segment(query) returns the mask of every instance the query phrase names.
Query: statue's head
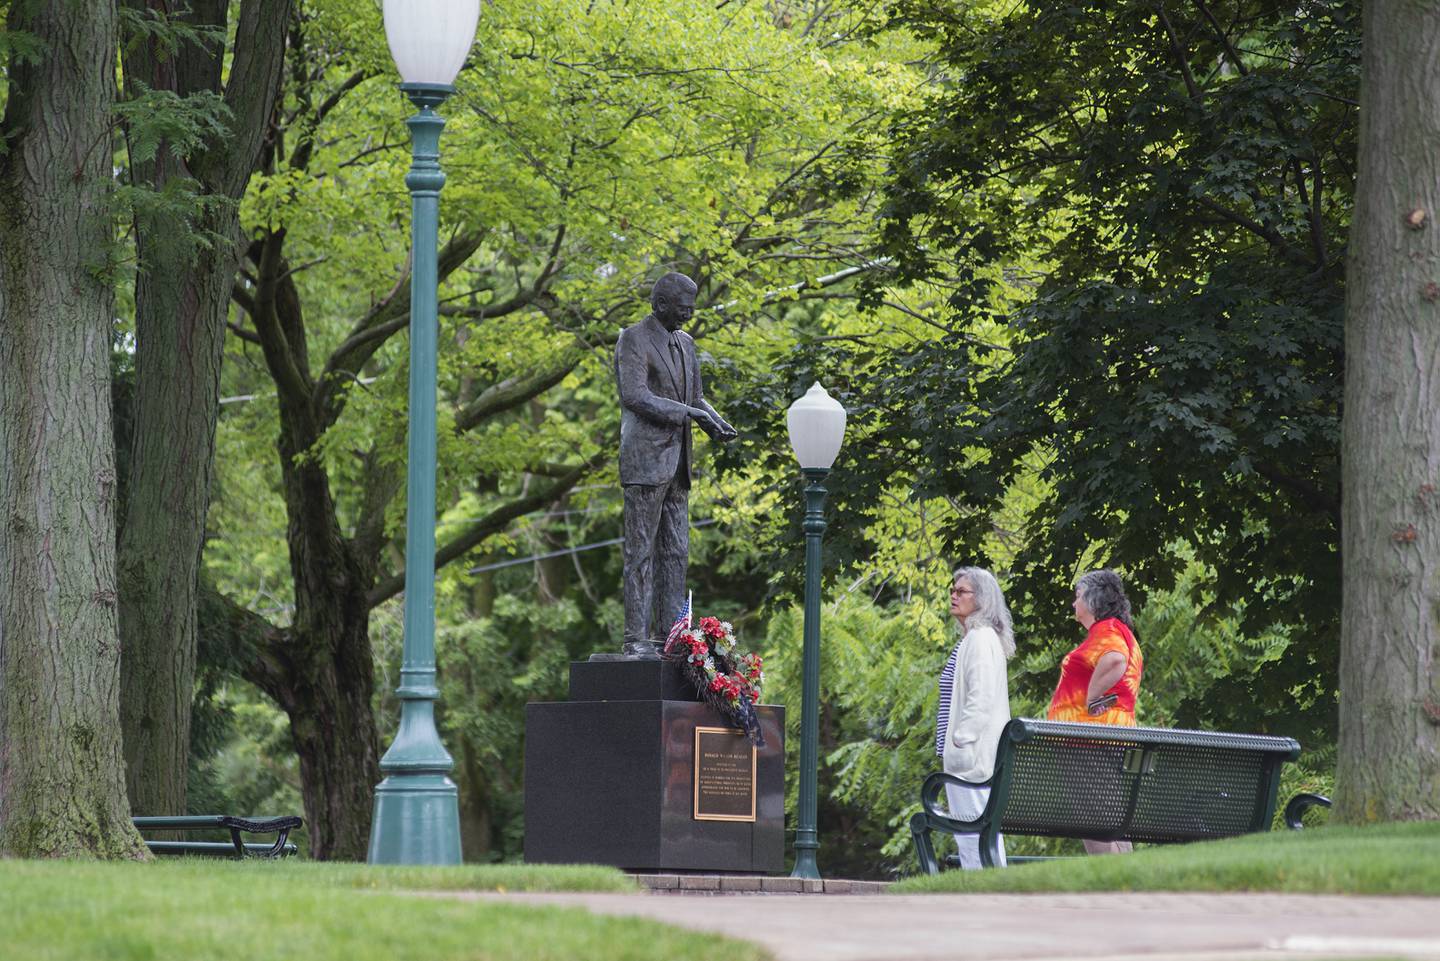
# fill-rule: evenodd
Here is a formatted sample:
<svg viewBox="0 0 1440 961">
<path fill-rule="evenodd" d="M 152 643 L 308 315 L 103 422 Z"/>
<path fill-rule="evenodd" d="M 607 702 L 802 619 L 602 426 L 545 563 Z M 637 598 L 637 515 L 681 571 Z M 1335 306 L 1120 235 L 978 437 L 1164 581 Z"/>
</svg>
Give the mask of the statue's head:
<svg viewBox="0 0 1440 961">
<path fill-rule="evenodd" d="M 689 321 L 693 313 L 698 286 L 689 278 L 677 272 L 670 272 L 661 277 L 652 288 L 651 301 L 653 314 L 667 330 L 672 332 L 680 328 Z"/>
</svg>

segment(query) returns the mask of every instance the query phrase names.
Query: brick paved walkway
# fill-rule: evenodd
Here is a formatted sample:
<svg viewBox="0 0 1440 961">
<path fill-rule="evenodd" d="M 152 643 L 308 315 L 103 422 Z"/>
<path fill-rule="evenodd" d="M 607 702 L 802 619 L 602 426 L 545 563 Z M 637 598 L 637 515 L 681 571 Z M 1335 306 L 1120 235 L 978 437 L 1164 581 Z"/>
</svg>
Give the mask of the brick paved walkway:
<svg viewBox="0 0 1440 961">
<path fill-rule="evenodd" d="M 1090 958 L 1111 961 L 1254 961 L 1258 959 L 1401 958 L 1440 961 L 1440 898 L 1398 898 L 1249 894 L 1106 894 L 948 895 L 905 896 L 695 895 L 699 910 L 676 911 L 677 894 L 625 895 L 460 895 L 471 898 L 503 898 L 511 902 L 581 906 L 598 913 L 646 917 L 700 930 L 734 931 L 736 902 L 741 899 L 751 940 L 764 944 L 779 961 L 940 961 L 946 959 L 1001 961 L 1083 961 Z M 715 911 L 703 910 L 704 899 L 714 904 Z"/>
</svg>

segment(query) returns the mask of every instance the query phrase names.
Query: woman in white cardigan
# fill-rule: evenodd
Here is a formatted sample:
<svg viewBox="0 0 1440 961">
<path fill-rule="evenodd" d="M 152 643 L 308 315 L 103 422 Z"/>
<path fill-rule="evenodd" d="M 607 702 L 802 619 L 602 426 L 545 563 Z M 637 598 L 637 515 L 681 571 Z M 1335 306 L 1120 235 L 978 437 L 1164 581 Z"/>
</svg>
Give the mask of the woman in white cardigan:
<svg viewBox="0 0 1440 961">
<path fill-rule="evenodd" d="M 1006 661 L 1015 653 L 1012 621 L 999 586 L 992 573 L 977 567 L 962 567 L 955 572 L 950 595 L 950 611 L 962 633 L 940 676 L 936 731 L 936 752 L 943 760 L 944 772 L 972 781 L 984 781 L 992 776 L 1000 732 L 1010 718 Z M 971 820 L 982 813 L 990 795 L 990 788 L 947 785 L 949 812 L 958 819 Z M 956 834 L 963 869 L 981 868 L 978 834 Z M 997 866 L 1005 866 L 1004 843 L 1000 838 Z"/>
</svg>

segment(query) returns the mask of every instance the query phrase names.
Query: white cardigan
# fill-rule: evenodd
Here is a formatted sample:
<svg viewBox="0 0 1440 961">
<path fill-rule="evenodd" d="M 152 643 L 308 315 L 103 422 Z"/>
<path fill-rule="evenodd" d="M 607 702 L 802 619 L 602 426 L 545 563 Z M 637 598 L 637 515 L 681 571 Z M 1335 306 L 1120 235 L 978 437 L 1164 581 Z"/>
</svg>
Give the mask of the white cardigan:
<svg viewBox="0 0 1440 961">
<path fill-rule="evenodd" d="M 993 771 L 1000 733 L 1010 718 L 1006 661 L 997 633 L 990 626 L 980 626 L 966 632 L 959 645 L 943 757 L 944 772 L 974 781 L 989 779 Z"/>
</svg>

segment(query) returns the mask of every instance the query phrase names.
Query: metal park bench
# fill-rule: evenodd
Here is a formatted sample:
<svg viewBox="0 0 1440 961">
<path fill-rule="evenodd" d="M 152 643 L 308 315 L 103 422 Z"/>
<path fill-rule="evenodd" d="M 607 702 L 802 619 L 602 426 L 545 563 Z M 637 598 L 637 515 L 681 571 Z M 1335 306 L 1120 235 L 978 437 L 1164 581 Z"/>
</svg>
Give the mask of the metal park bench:
<svg viewBox="0 0 1440 961">
<path fill-rule="evenodd" d="M 231 816 L 205 815 L 201 816 L 146 816 L 132 818 L 136 828 L 142 831 L 166 831 L 179 832 L 203 830 L 229 830 L 230 842 L 205 841 L 146 840 L 147 847 L 155 854 L 242 858 L 249 857 L 276 858 L 295 854 L 296 844 L 287 842 L 290 831 L 302 825 L 304 820 L 297 816 L 261 818 L 243 818 Z M 274 843 L 244 842 L 242 834 L 277 834 Z"/>
<path fill-rule="evenodd" d="M 1001 733 L 993 776 L 984 782 L 970 782 L 941 772 L 928 775 L 921 789 L 922 812 L 911 817 L 910 826 L 922 872 L 936 874 L 940 869 L 930 836 L 931 830 L 979 834 L 981 862 L 988 868 L 998 859 L 997 836 L 1003 834 L 1169 843 L 1218 838 L 1268 830 L 1275 812 L 1282 764 L 1299 756 L 1299 744 L 1291 738 L 1018 719 L 1011 720 Z M 940 799 L 947 784 L 991 787 L 986 809 L 973 821 L 951 819 Z M 1298 795 L 1286 808 L 1287 823 L 1296 828 L 1305 806 L 1330 804 L 1322 795 Z"/>
</svg>

